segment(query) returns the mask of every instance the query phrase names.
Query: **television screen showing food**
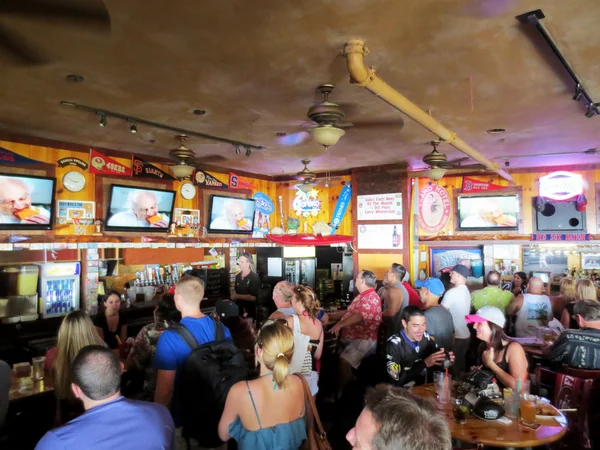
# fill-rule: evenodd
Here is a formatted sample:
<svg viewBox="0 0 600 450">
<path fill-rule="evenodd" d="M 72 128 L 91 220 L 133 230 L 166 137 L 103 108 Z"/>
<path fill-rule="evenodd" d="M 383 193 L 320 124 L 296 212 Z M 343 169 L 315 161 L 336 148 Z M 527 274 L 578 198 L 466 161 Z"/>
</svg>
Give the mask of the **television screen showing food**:
<svg viewBox="0 0 600 450">
<path fill-rule="evenodd" d="M 158 232 L 168 232 L 173 210 L 175 195 L 175 191 L 152 189 L 118 185 L 112 185 L 106 218 L 105 230 L 110 231 L 135 231 Z"/>
<path fill-rule="evenodd" d="M 56 178 L 6 174 L 0 174 L 0 229 L 27 229 L 50 230 L 54 221 L 55 207 L 54 207 Z"/>
<path fill-rule="evenodd" d="M 466 196 L 458 197 L 458 208 L 459 224 L 458 229 L 463 231 L 472 230 L 485 230 L 492 229 L 517 230 L 519 213 L 519 199 L 517 194 L 512 195 L 484 196 L 468 197 Z"/>
<path fill-rule="evenodd" d="M 208 231 L 212 233 L 247 234 L 251 234 L 253 226 L 255 210 L 255 202 L 251 199 L 213 195 L 212 196 L 209 210 Z"/>
</svg>

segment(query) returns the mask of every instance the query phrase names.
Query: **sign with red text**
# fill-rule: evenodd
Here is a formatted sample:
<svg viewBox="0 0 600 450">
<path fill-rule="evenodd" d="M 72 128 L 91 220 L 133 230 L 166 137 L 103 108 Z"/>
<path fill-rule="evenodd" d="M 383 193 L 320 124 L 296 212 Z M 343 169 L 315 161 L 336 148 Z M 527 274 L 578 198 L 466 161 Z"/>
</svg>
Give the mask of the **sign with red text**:
<svg viewBox="0 0 600 450">
<path fill-rule="evenodd" d="M 233 173 L 230 173 L 229 183 L 229 187 L 235 189 L 245 189 L 256 190 L 256 187 L 249 181 Z"/>
<path fill-rule="evenodd" d="M 362 195 L 357 197 L 358 211 L 357 220 L 397 220 L 402 219 L 402 193 L 390 193 L 388 194 Z"/>
<path fill-rule="evenodd" d="M 4 148 L 0 147 L 0 164 L 39 164 L 41 161 L 34 160 L 18 154 L 14 152 Z"/>
<path fill-rule="evenodd" d="M 533 234 L 531 240 L 534 241 L 582 241 L 591 240 L 590 234 L 580 233 L 582 234 L 574 233 L 570 234 Z"/>
<path fill-rule="evenodd" d="M 469 193 L 476 192 L 491 191 L 504 189 L 507 187 L 491 183 L 478 180 L 468 177 L 463 177 L 462 189 L 462 193 Z"/>
<path fill-rule="evenodd" d="M 124 176 L 131 176 L 132 172 L 131 168 L 126 166 L 107 156 L 95 150 L 91 149 L 90 152 L 90 158 L 89 169 L 90 173 Z"/>
<path fill-rule="evenodd" d="M 451 202 L 447 191 L 441 186 L 435 184 L 431 184 L 422 188 L 419 194 L 419 227 L 427 233 L 437 233 L 443 230 L 447 224 L 451 213 Z"/>
<path fill-rule="evenodd" d="M 572 199 L 584 193 L 585 183 L 581 175 L 565 171 L 558 171 L 539 178 L 539 195 L 545 198 L 560 201 Z"/>
</svg>

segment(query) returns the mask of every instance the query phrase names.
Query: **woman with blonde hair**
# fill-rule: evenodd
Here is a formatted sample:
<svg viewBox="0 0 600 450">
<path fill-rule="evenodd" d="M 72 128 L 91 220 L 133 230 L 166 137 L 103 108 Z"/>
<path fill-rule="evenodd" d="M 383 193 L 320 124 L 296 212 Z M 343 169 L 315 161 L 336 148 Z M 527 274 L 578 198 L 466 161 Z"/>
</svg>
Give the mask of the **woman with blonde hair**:
<svg viewBox="0 0 600 450">
<path fill-rule="evenodd" d="M 560 291 L 559 295 L 550 298 L 553 310 L 554 318 L 561 321 L 563 311 L 568 303 L 575 302 L 577 298 L 577 294 L 576 290 L 575 283 L 572 279 L 567 277 L 563 277 L 560 282 Z"/>
<path fill-rule="evenodd" d="M 235 439 L 240 450 L 265 449 L 297 450 L 306 438 L 303 384 L 299 378 L 290 374 L 290 363 L 294 350 L 294 339 L 291 330 L 279 321 L 267 320 L 258 333 L 255 348 L 256 360 L 260 367 L 260 377 L 254 380 L 236 383 L 229 391 L 224 409 L 218 428 L 220 438 L 224 441 Z"/>
<path fill-rule="evenodd" d="M 561 319 L 561 323 L 566 330 L 568 328 L 573 329 L 579 329 L 579 326 L 574 316 L 573 310 L 575 303 L 579 300 L 591 300 L 598 301 L 596 288 L 593 282 L 588 279 L 578 279 L 575 285 L 576 293 L 576 298 L 571 302 L 566 305 L 562 313 Z"/>
<path fill-rule="evenodd" d="M 285 319 L 295 313 L 294 308 L 292 306 L 292 298 L 294 294 L 293 290 L 295 286 L 291 283 L 285 280 L 277 283 L 273 290 L 273 300 L 277 309 L 276 311 L 271 314 L 270 319 Z"/>
<path fill-rule="evenodd" d="M 294 334 L 294 340 L 296 349 L 293 356 L 292 371 L 301 373 L 306 378 L 311 390 L 312 395 L 315 396 L 318 392 L 318 381 L 317 362 L 321 357 L 323 346 L 323 327 L 321 321 L 317 319 L 320 308 L 320 304 L 314 292 L 311 288 L 300 285 L 294 288 L 294 295 L 292 298 L 292 305 L 295 312 L 296 313 L 286 319 L 288 325 Z"/>
<path fill-rule="evenodd" d="M 76 399 L 71 390 L 71 364 L 81 349 L 89 345 L 98 345 L 107 346 L 98 334 L 89 316 L 84 311 L 78 310 L 70 313 L 64 318 L 58 331 L 57 346 L 48 351 L 46 357 L 46 368 L 53 371 L 55 387 L 54 391 L 59 403 L 57 422 L 64 423 L 84 412 L 80 401 Z"/>
</svg>

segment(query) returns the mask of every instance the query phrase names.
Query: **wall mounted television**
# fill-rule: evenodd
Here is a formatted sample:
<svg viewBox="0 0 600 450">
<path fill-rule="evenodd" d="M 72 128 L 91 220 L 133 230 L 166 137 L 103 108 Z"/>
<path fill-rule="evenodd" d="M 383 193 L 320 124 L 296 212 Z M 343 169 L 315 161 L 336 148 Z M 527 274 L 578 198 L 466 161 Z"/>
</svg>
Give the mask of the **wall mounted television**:
<svg viewBox="0 0 600 450">
<path fill-rule="evenodd" d="M 252 229 L 254 221 L 255 207 L 255 201 L 252 199 L 215 195 L 211 195 L 207 221 L 209 233 L 240 234 L 252 234 Z"/>
<path fill-rule="evenodd" d="M 458 223 L 458 230 L 463 231 L 507 230 L 518 230 L 519 210 L 520 199 L 518 194 L 508 194 L 504 195 L 468 196 L 459 196 L 457 199 Z"/>
<path fill-rule="evenodd" d="M 105 223 L 105 231 L 139 232 L 168 232 L 173 212 L 176 191 L 144 188 L 132 186 L 116 185 L 111 185 Z"/>
<path fill-rule="evenodd" d="M 15 174 L 0 174 L 0 230 L 51 230 L 55 217 L 55 200 L 56 178 L 46 177 Z"/>
</svg>

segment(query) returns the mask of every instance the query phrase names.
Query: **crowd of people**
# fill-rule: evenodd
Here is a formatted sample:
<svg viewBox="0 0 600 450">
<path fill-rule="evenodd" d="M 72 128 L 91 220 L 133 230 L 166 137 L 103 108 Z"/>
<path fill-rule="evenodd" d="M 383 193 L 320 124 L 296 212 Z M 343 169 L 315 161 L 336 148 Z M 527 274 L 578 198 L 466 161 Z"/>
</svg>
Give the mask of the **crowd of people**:
<svg viewBox="0 0 600 450">
<path fill-rule="evenodd" d="M 383 448 L 429 449 L 452 448 L 446 418 L 402 389 L 432 381 L 433 370 L 450 369 L 456 378 L 466 371 L 483 369 L 493 373 L 499 387 L 514 387 L 528 376 L 528 362 L 523 348 L 507 330 L 519 337 L 534 336 L 537 328 L 564 322 L 577 324 L 563 331 L 547 352 L 548 360 L 581 368 L 600 368 L 600 303 L 586 280 L 562 280 L 560 296 L 548 297 L 540 278 L 522 279 L 509 289 L 502 289 L 500 273 L 491 270 L 486 277 L 486 288 L 471 293 L 467 287 L 469 268 L 458 263 L 450 273 L 451 286 L 447 290 L 437 277 L 416 282 L 416 291 L 409 283 L 404 266 L 394 263 L 385 275 L 380 291 L 373 271 L 360 270 L 353 282 L 358 294 L 346 310 L 324 312 L 312 288 L 281 281 L 273 288 L 274 313 L 256 330 L 244 316 L 248 304 L 257 298 L 249 293 L 217 302 L 215 314 L 206 316 L 200 309 L 205 284 L 195 276 L 182 276 L 172 294 L 166 294 L 156 306 L 153 324 L 146 325 L 131 342 L 131 349 L 125 359 L 119 350 L 127 339 L 127 324 L 119 318 L 119 294 L 109 290 L 104 299 L 105 310 L 93 321 L 82 310 L 66 315 L 59 330 L 56 347 L 48 351 L 45 368 L 53 373 L 58 406 L 55 425 L 38 444 L 37 448 L 208 448 L 227 449 L 229 440 L 235 440 L 239 449 L 298 449 L 310 436 L 313 414 L 306 399 L 319 393 L 319 371 L 328 325 L 330 336 L 339 340 L 338 380 L 333 401 L 337 401 L 364 364 L 369 375 L 364 409 L 346 439 L 355 448 Z M 236 287 L 253 272 L 245 254 L 239 258 L 242 273 Z M 412 429 L 415 422 L 421 424 L 419 430 Z"/>
</svg>

